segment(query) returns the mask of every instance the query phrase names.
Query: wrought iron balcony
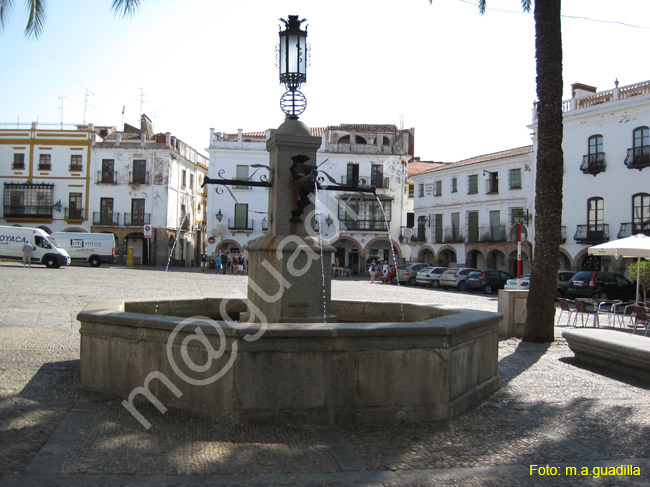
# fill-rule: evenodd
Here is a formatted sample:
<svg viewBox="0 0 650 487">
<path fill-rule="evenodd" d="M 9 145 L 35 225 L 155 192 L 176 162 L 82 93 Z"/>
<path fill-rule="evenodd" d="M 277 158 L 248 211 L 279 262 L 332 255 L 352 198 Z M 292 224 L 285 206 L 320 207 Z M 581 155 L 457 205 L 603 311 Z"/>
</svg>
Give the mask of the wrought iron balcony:
<svg viewBox="0 0 650 487">
<path fill-rule="evenodd" d="M 146 185 L 150 184 L 150 176 L 148 171 L 143 173 L 139 172 L 133 173 L 135 172 L 129 172 L 129 185 Z"/>
<path fill-rule="evenodd" d="M 619 231 L 616 237 L 619 239 L 628 237 L 632 235 L 642 234 L 650 237 L 650 222 L 645 223 L 641 223 L 625 222 L 627 223 L 622 223 Z"/>
<path fill-rule="evenodd" d="M 235 230 L 252 231 L 254 227 L 253 219 L 233 218 L 228 218 L 228 229 Z"/>
<path fill-rule="evenodd" d="M 109 212 L 93 212 L 93 225 L 100 226 L 119 226 L 119 213 Z"/>
<path fill-rule="evenodd" d="M 577 230 L 573 238 L 577 243 L 588 244 L 592 245 L 606 242 L 610 240 L 609 229 L 609 224 L 589 224 L 587 225 L 577 225 Z"/>
<path fill-rule="evenodd" d="M 646 167 L 650 166 L 650 146 L 641 146 L 643 147 L 629 148 L 627 152 L 627 156 L 624 163 L 628 168 L 641 170 Z"/>
<path fill-rule="evenodd" d="M 70 171 L 83 171 L 83 164 L 81 163 L 70 163 L 69 170 Z"/>
<path fill-rule="evenodd" d="M 583 173 L 588 174 L 596 175 L 601 172 L 604 172 L 606 168 L 605 153 L 597 153 L 593 154 L 588 154 L 583 156 L 583 160 L 580 169 Z"/>
<path fill-rule="evenodd" d="M 38 166 L 38 170 L 51 170 L 52 168 L 52 164 L 50 163 L 41 163 L 39 162 Z"/>
<path fill-rule="evenodd" d="M 150 220 L 151 213 L 124 213 L 124 226 L 141 226 L 148 225 L 152 222 Z"/>
<path fill-rule="evenodd" d="M 25 169 L 25 163 L 24 161 L 20 162 L 14 161 L 11 168 L 15 170 L 18 170 Z"/>
<path fill-rule="evenodd" d="M 52 218 L 52 205 L 27 205 L 29 206 L 21 205 L 4 205 L 4 218 L 46 218 L 48 219 Z"/>
<path fill-rule="evenodd" d="M 496 225 L 498 226 L 481 227 L 479 228 L 480 242 L 502 242 L 507 240 L 508 236 L 505 225 Z"/>
<path fill-rule="evenodd" d="M 462 230 L 459 228 L 455 228 L 446 228 L 444 231 L 444 243 L 460 243 L 464 242 L 464 238 Z"/>
<path fill-rule="evenodd" d="M 384 232 L 388 230 L 385 220 L 381 219 L 340 219 L 341 229 L 349 231 L 379 231 Z"/>
<path fill-rule="evenodd" d="M 83 219 L 84 214 L 84 210 L 81 208 L 65 208 L 64 217 L 66 219 L 79 220 Z"/>
<path fill-rule="evenodd" d="M 97 177 L 96 184 L 117 184 L 117 171 L 97 171 Z"/>
</svg>

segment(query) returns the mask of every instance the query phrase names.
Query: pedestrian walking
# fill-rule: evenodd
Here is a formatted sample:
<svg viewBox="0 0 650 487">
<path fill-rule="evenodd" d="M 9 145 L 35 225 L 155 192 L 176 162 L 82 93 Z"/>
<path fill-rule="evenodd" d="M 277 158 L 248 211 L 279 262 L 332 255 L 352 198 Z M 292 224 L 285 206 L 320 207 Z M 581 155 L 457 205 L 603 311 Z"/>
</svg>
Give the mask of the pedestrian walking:
<svg viewBox="0 0 650 487">
<path fill-rule="evenodd" d="M 34 246 L 29 242 L 27 240 L 23 246 L 22 251 L 23 249 L 23 267 L 25 267 L 26 262 L 30 268 L 31 267 L 31 263 L 32 255 L 34 250 Z"/>
<path fill-rule="evenodd" d="M 372 262 L 369 268 L 369 271 L 371 278 L 370 284 L 374 283 L 375 278 L 377 269 L 376 261 L 374 260 L 372 260 Z"/>
<path fill-rule="evenodd" d="M 201 263 L 202 272 L 205 272 L 205 270 L 207 263 L 208 257 L 206 251 L 204 250 L 206 249 L 202 250 L 200 257 Z"/>
</svg>

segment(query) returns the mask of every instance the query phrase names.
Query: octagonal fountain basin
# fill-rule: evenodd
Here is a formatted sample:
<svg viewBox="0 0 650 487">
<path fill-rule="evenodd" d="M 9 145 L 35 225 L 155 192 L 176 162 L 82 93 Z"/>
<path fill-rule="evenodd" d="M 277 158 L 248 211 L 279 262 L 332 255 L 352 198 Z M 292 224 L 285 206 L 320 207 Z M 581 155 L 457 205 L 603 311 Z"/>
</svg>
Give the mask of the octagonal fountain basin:
<svg viewBox="0 0 650 487">
<path fill-rule="evenodd" d="M 246 299 L 203 298 L 129 301 L 106 300 L 91 302 L 78 316 L 81 326 L 81 383 L 85 388 L 124 396 L 123 404 L 146 427 L 151 422 L 140 413 L 143 401 L 151 401 L 162 413 L 170 406 L 213 415 L 221 419 L 244 423 L 342 424 L 424 422 L 448 420 L 474 407 L 500 387 L 501 379 L 498 373 L 498 335 L 501 314 L 431 305 L 345 301 L 331 301 L 332 313 L 340 318 L 336 323 L 247 324 L 236 321 L 247 309 Z"/>
</svg>

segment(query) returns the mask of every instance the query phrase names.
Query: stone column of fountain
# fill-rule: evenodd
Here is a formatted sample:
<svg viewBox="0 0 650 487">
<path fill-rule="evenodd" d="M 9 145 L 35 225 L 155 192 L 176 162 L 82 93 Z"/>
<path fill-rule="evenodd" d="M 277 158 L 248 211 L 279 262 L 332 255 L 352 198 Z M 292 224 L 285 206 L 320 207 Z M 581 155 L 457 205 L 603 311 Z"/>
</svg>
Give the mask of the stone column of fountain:
<svg viewBox="0 0 650 487">
<path fill-rule="evenodd" d="M 327 241 L 320 242 L 317 237 L 309 235 L 310 216 L 315 208 L 312 201 L 304 209 L 301 217 L 293 216 L 300 198 L 299 189 L 290 169 L 294 162 L 293 158 L 302 156 L 312 164 L 316 163 L 317 151 L 321 144 L 321 138 L 312 136 L 308 127 L 295 117 L 288 117 L 267 142 L 267 149 L 270 154 L 272 184 L 269 190 L 269 234 L 250 241 L 246 248 L 249 255 L 249 278 L 248 297 L 249 303 L 261 311 L 263 316 L 253 316 L 252 321 L 260 322 L 263 318 L 268 323 L 302 323 L 336 321 L 330 310 L 331 286 L 330 268 L 334 249 Z M 325 266 L 320 265 L 321 245 Z M 241 319 L 245 321 L 251 317 L 246 313 Z"/>
</svg>

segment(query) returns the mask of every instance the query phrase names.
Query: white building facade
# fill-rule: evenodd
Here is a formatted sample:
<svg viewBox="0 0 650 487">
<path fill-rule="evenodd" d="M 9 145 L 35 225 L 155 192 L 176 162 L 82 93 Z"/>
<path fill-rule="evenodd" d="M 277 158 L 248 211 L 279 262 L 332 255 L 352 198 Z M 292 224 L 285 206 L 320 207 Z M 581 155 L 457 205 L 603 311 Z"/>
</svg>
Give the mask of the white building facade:
<svg viewBox="0 0 650 487">
<path fill-rule="evenodd" d="M 335 190 L 319 190 L 315 216 L 310 222 L 336 249 L 333 265 L 347 267 L 354 273 L 362 274 L 366 272 L 366 262 L 373 258 L 391 262 L 404 260 L 403 250 L 399 244 L 400 228 L 404 223 L 403 207 L 407 192 L 407 164 L 413 153 L 414 130 L 398 130 L 394 125 L 341 125 L 324 128 L 311 128 L 312 135 L 322 137 L 322 144 L 318 152 L 319 175 L 323 178 L 321 184 Z M 244 181 L 268 177 L 268 154 L 265 143 L 274 131 L 230 134 L 218 133 L 212 129 L 210 133 L 210 178 L 241 179 L 243 184 L 232 186 L 210 186 L 208 190 L 208 223 L 209 255 L 225 249 L 231 252 L 245 252 L 246 242 L 267 232 L 268 220 L 268 188 L 248 186 Z M 336 184 L 349 185 L 375 185 L 377 196 L 351 191 L 336 190 Z"/>
<path fill-rule="evenodd" d="M 411 235 L 405 235 L 404 240 L 411 246 L 418 261 L 449 267 L 466 267 L 499 269 L 516 274 L 517 264 L 517 217 L 529 217 L 522 224 L 522 251 L 521 255 L 523 272 L 529 272 L 532 257 L 533 225 L 534 167 L 533 146 L 519 148 L 476 157 L 454 163 L 435 163 L 432 168 L 411 176 L 414 186 L 414 225 Z"/>
<path fill-rule="evenodd" d="M 589 256 L 587 250 L 589 246 L 640 233 L 650 235 L 650 80 L 620 87 L 616 81 L 615 88 L 600 92 L 594 87 L 578 83 L 572 85 L 572 98 L 563 103 L 564 136 L 563 141 L 564 158 L 563 209 L 562 222 L 565 239 L 561 246 L 560 264 L 562 268 L 574 270 L 589 269 L 609 270 L 623 274 L 632 260 L 622 258 Z M 535 118 L 532 126 L 536 141 L 537 129 Z"/>
<path fill-rule="evenodd" d="M 94 210 L 89 214 L 90 232 L 113 232 L 118 242 L 117 261 L 124 264 L 131 253 L 134 265 L 179 266 L 189 267 L 200 263 L 200 252 L 205 246 L 205 217 L 206 199 L 201 184 L 208 170 L 208 158 L 170 134 L 153 134 L 149 119 L 143 115 L 140 129 L 125 125 L 125 132 L 116 132 L 113 127 L 97 128 L 98 135 L 92 149 L 93 171 L 90 176 L 93 183 L 91 187 L 91 206 Z"/>
</svg>

